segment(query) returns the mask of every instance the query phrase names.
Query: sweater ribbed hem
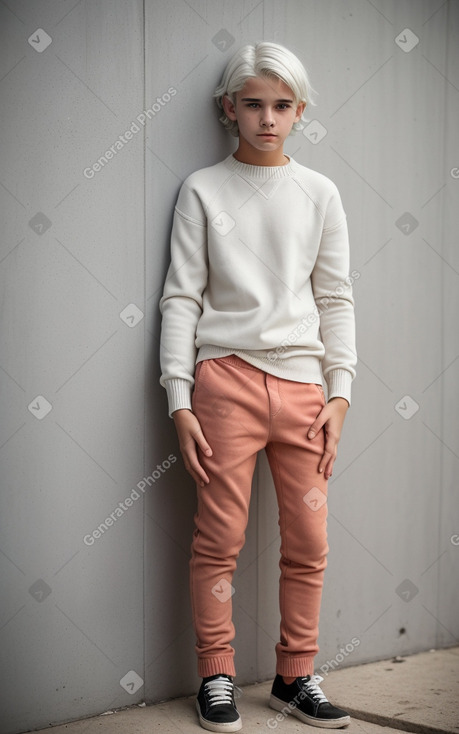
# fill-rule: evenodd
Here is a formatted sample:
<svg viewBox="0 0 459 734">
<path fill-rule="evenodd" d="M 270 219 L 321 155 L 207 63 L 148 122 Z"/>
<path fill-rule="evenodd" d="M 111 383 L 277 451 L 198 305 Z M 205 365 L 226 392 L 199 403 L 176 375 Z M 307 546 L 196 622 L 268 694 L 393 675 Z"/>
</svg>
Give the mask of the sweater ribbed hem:
<svg viewBox="0 0 459 734">
<path fill-rule="evenodd" d="M 314 656 L 294 656 L 283 653 L 277 654 L 276 673 L 279 675 L 287 677 L 302 677 L 314 674 Z"/>
<path fill-rule="evenodd" d="M 198 675 L 203 678 L 219 674 L 225 674 L 234 677 L 236 674 L 234 662 L 234 652 L 231 654 L 220 656 L 202 658 L 198 657 Z"/>
<path fill-rule="evenodd" d="M 272 359 L 273 350 L 258 350 L 254 351 L 234 349 L 212 345 L 204 345 L 198 350 L 197 362 L 209 359 L 216 359 L 234 354 L 250 364 L 273 376 L 296 382 L 318 384 L 323 386 L 323 381 L 319 358 L 308 355 L 297 355 L 290 357 Z M 351 391 L 352 375 L 348 370 L 339 368 L 328 372 L 326 377 L 328 400 L 334 397 L 344 397 L 351 405 Z"/>
<path fill-rule="evenodd" d="M 191 397 L 192 391 L 192 385 L 188 380 L 177 378 L 164 380 L 164 384 L 167 394 L 169 409 L 169 416 L 171 416 L 174 411 L 181 409 L 192 409 Z"/>
<path fill-rule="evenodd" d="M 274 361 L 268 357 L 269 352 L 259 351 L 256 355 L 252 352 L 241 350 L 236 350 L 210 345 L 204 345 L 198 352 L 197 362 L 209 359 L 216 359 L 234 354 L 253 366 L 277 377 L 297 382 L 323 384 L 320 368 L 320 361 L 315 357 L 296 357 L 289 359 L 278 359 Z M 172 378 L 164 381 L 168 399 L 170 417 L 174 411 L 181 409 L 192 409 L 191 399 L 193 386 L 188 380 L 177 378 Z M 337 369 L 329 372 L 326 377 L 328 389 L 328 400 L 334 397 L 344 397 L 351 405 L 351 390 L 352 376 L 348 370 L 342 369 Z"/>
<path fill-rule="evenodd" d="M 278 358 L 273 350 L 243 350 L 211 345 L 202 345 L 198 351 L 197 362 L 209 359 L 216 359 L 234 354 L 250 364 L 273 376 L 296 382 L 323 384 L 319 358 L 311 355 L 299 355 L 282 358 Z"/>
</svg>

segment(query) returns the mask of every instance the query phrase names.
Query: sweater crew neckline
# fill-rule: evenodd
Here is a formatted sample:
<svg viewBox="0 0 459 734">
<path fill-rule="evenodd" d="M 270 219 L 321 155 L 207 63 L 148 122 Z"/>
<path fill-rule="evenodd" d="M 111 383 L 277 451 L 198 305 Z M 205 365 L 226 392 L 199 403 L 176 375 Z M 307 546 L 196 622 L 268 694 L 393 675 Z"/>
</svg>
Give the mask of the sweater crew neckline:
<svg viewBox="0 0 459 734">
<path fill-rule="evenodd" d="M 227 167 L 233 172 L 247 178 L 263 181 L 286 178 L 292 176 L 294 163 L 293 159 L 289 155 L 289 161 L 285 165 L 277 166 L 263 166 L 248 164 L 237 160 L 231 153 L 224 162 Z"/>
</svg>

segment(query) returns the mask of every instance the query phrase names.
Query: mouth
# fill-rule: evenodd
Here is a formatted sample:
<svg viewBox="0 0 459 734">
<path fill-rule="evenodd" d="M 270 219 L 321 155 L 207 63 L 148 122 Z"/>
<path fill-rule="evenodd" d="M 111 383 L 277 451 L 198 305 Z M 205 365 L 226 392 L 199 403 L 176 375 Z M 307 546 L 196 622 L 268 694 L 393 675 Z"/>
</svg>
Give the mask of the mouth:
<svg viewBox="0 0 459 734">
<path fill-rule="evenodd" d="M 258 134 L 257 136 L 265 138 L 275 138 L 278 136 L 274 134 L 262 133 L 263 134 Z"/>
</svg>

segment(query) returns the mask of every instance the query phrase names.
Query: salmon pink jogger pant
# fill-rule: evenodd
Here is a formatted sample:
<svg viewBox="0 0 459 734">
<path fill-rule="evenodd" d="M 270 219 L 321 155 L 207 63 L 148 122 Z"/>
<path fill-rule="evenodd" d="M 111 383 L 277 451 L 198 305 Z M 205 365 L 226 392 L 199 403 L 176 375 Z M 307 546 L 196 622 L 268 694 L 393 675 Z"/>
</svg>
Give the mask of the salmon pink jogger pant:
<svg viewBox="0 0 459 734">
<path fill-rule="evenodd" d="M 314 672 L 314 657 L 317 653 L 318 624 L 324 572 L 328 550 L 326 522 L 327 514 L 326 494 L 327 482 L 317 468 L 324 449 L 324 430 L 320 431 L 313 440 L 307 438 L 308 429 L 325 403 L 322 387 L 313 383 L 301 383 L 277 378 L 232 355 L 197 363 L 193 396 L 193 410 L 213 451 L 210 459 L 199 452 L 199 458 L 211 481 L 203 487 L 197 485 L 198 501 L 190 565 L 190 579 L 193 620 L 197 638 L 198 674 L 205 677 L 219 673 L 235 676 L 234 651 L 230 643 L 234 637 L 232 618 L 231 584 L 237 558 L 245 540 L 252 479 L 258 450 L 265 449 L 276 489 L 281 540 L 280 553 L 280 641 L 276 644 L 277 673 L 284 676 L 305 676 Z"/>
</svg>

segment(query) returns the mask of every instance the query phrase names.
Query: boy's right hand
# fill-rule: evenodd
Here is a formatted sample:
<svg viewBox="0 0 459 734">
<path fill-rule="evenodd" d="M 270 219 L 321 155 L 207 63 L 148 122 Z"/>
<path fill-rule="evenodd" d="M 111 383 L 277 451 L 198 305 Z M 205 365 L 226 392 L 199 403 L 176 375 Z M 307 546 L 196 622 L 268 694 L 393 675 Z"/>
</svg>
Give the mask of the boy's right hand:
<svg viewBox="0 0 459 734">
<path fill-rule="evenodd" d="M 207 442 L 203 433 L 199 422 L 194 413 L 188 409 L 180 409 L 172 413 L 172 417 L 174 421 L 178 436 L 180 448 L 186 469 L 200 486 L 202 487 L 210 481 L 204 469 L 199 462 L 197 450 L 197 445 L 206 456 L 212 456 L 212 450 Z"/>
</svg>

